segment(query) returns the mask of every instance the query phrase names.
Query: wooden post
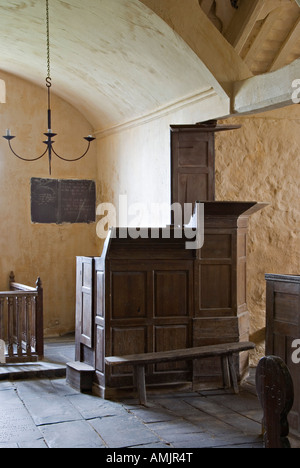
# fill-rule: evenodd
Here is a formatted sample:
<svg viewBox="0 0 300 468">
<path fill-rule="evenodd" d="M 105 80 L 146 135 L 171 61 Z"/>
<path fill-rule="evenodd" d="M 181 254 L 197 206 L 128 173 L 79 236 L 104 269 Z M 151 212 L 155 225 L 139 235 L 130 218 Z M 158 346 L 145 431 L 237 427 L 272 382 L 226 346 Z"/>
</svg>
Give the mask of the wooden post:
<svg viewBox="0 0 300 468">
<path fill-rule="evenodd" d="M 223 377 L 223 384 L 225 389 L 230 388 L 231 384 L 230 379 L 229 367 L 228 360 L 228 356 L 224 355 L 226 356 L 221 356 L 222 373 Z"/>
<path fill-rule="evenodd" d="M 0 299 L 0 338 L 1 340 L 5 340 L 4 327 L 4 311 L 5 299 L 6 298 L 2 297 Z"/>
<path fill-rule="evenodd" d="M 238 382 L 235 368 L 232 354 L 230 354 L 229 356 L 228 354 L 228 359 L 230 372 L 232 383 L 232 384 L 235 394 L 238 394 L 239 392 Z"/>
<path fill-rule="evenodd" d="M 146 388 L 145 383 L 145 366 L 143 365 L 137 365 L 135 366 L 134 367 L 134 371 L 135 383 L 136 385 L 139 398 L 139 401 L 141 405 L 147 406 Z"/>
<path fill-rule="evenodd" d="M 15 282 L 15 276 L 13 271 L 11 271 L 9 278 L 9 284 L 10 290 L 12 289 L 11 286 L 11 284 Z"/>
<path fill-rule="evenodd" d="M 43 291 L 42 282 L 40 277 L 39 276 L 36 282 L 37 293 L 38 293 L 36 301 L 36 322 L 35 320 L 36 328 L 35 333 L 37 346 L 36 344 L 36 351 L 39 357 L 43 359 L 44 353 L 44 341 L 43 318 Z"/>
<path fill-rule="evenodd" d="M 8 301 L 8 325 L 7 323 L 8 331 L 8 354 L 10 358 L 12 358 L 14 354 L 13 343 L 13 326 L 14 306 L 14 298 L 9 296 Z"/>
<path fill-rule="evenodd" d="M 258 396 L 264 412 L 264 418 L 263 422 L 264 428 L 264 439 L 266 448 L 290 448 L 290 444 L 287 437 L 289 433 L 289 426 L 287 417 L 293 405 L 294 399 L 294 391 L 293 382 L 289 371 L 286 365 L 282 359 L 276 356 L 267 356 L 261 359 L 257 367 L 256 376 L 256 387 Z"/>
<path fill-rule="evenodd" d="M 23 299 L 20 297 L 16 297 L 16 331 L 17 347 L 17 351 L 18 357 L 22 357 L 22 341 L 23 321 Z"/>
</svg>

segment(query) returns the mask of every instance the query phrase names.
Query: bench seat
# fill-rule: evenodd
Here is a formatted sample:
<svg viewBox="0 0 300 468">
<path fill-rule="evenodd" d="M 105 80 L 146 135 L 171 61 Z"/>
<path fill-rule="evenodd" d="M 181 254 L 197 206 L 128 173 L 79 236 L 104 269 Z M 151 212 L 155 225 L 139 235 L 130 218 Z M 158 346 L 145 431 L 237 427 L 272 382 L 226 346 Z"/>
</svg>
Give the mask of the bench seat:
<svg viewBox="0 0 300 468">
<path fill-rule="evenodd" d="M 241 352 L 250 350 L 255 348 L 255 344 L 251 342 L 242 342 L 238 343 L 232 343 L 213 345 L 176 350 L 120 356 L 112 356 L 104 358 L 107 366 L 124 366 L 132 365 L 134 369 L 134 376 L 140 402 L 143 405 L 147 405 L 145 377 L 145 366 L 150 364 L 171 362 L 174 361 L 183 361 L 206 358 L 213 357 L 220 357 L 222 362 L 222 367 L 224 386 L 229 388 L 230 384 L 230 378 L 235 393 L 239 392 L 237 377 L 235 367 L 233 361 L 233 355 Z"/>
</svg>

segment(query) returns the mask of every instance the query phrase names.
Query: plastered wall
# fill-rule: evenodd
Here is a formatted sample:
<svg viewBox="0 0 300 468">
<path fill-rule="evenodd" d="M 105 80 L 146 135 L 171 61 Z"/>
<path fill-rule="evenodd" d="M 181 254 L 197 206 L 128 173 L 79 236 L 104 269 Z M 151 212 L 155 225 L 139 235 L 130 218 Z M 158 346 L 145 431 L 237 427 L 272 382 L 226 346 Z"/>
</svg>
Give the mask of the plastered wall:
<svg viewBox="0 0 300 468">
<path fill-rule="evenodd" d="M 98 173 L 100 192 L 100 198 L 102 202 L 110 202 L 119 208 L 119 195 L 127 195 L 128 207 L 135 204 L 147 205 L 149 214 L 153 204 L 170 204 L 171 179 L 170 166 L 170 124 L 189 124 L 204 120 L 208 120 L 224 114 L 224 102 L 215 94 L 210 96 L 153 118 L 145 118 L 130 126 L 110 134 L 102 133 L 97 134 L 98 164 Z M 158 219 L 153 213 L 141 224 L 145 226 L 157 226 Z M 160 217 L 161 225 L 170 224 L 170 215 Z M 130 224 L 135 219 L 134 215 L 128 217 Z"/>
<path fill-rule="evenodd" d="M 95 255 L 100 253 L 95 232 L 95 224 L 87 225 L 43 225 L 31 223 L 30 200 L 30 177 L 49 177 L 47 157 L 38 162 L 28 163 L 19 160 L 12 155 L 5 140 L 0 137 L 0 290 L 7 290 L 9 272 L 14 270 L 17 282 L 34 285 L 37 275 L 41 277 L 44 288 L 44 323 L 46 336 L 54 336 L 74 331 L 75 315 L 75 259 L 77 255 Z M 23 156 L 32 158 L 41 154 L 45 150 L 43 132 L 47 131 L 47 97 L 46 90 L 32 85 L 13 76 L 1 73 L 0 78 L 6 81 L 6 104 L 0 104 L 0 135 L 4 135 L 8 127 L 17 137 L 12 143 L 15 150 Z M 62 100 L 53 96 L 52 101 L 53 117 L 52 128 L 59 135 L 55 138 L 57 151 L 68 158 L 79 156 L 85 149 L 85 142 L 80 138 L 93 132 L 91 126 L 77 111 Z M 66 163 L 55 158 L 51 177 L 76 179 L 87 178 L 96 180 L 96 147 L 84 159 L 76 163 Z"/>
</svg>

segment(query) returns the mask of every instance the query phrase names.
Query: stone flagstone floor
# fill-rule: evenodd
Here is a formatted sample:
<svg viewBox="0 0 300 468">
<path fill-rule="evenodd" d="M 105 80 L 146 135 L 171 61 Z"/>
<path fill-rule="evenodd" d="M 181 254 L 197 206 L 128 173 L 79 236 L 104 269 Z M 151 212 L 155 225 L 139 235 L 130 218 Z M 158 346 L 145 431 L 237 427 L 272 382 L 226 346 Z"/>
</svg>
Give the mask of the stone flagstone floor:
<svg viewBox="0 0 300 468">
<path fill-rule="evenodd" d="M 149 394 L 149 407 L 145 408 L 139 405 L 135 399 L 125 399 L 118 401 L 103 400 L 92 395 L 80 393 L 68 386 L 64 377 L 43 372 L 40 378 L 24 378 L 24 374 L 0 381 L 0 448 L 93 448 L 116 449 L 128 448 L 171 449 L 228 448 L 262 448 L 261 427 L 262 412 L 253 385 L 253 378 L 244 384 L 238 396 L 229 391 L 219 390 L 197 392 Z M 51 340 L 46 343 L 46 360 L 64 367 L 66 362 L 74 359 L 74 345 L 72 340 L 61 340 L 59 343 Z"/>
<path fill-rule="evenodd" d="M 153 396 L 149 395 L 150 408 L 140 407 L 135 400 L 106 401 L 91 395 L 81 394 L 69 387 L 63 377 L 58 379 L 37 379 L 0 382 L 0 448 L 120 448 L 199 448 L 218 447 L 261 448 L 260 425 L 261 414 L 256 397 L 246 390 L 237 396 L 229 393 L 221 392 L 166 394 Z"/>
</svg>

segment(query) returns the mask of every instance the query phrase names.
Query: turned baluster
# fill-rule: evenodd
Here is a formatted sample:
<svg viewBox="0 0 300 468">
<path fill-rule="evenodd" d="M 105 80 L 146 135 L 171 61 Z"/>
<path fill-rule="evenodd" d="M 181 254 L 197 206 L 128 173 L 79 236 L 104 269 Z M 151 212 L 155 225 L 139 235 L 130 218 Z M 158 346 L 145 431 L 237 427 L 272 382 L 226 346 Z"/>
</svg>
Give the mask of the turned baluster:
<svg viewBox="0 0 300 468">
<path fill-rule="evenodd" d="M 9 276 L 10 291 L 11 290 L 12 290 L 11 284 L 15 282 L 15 276 L 13 271 L 12 271 Z"/>
<path fill-rule="evenodd" d="M 4 331 L 4 311 L 5 299 L 6 298 L 2 297 L 0 299 L 0 338 L 1 340 L 5 340 Z"/>
<path fill-rule="evenodd" d="M 12 297 L 8 297 L 8 355 L 9 357 L 13 357 L 14 353 L 13 344 L 13 332 L 14 332 L 13 328 L 14 322 L 13 317 L 14 319 L 14 298 Z"/>
<path fill-rule="evenodd" d="M 26 345 L 26 352 L 27 356 L 31 356 L 31 326 L 32 306 L 32 299 L 36 299 L 29 296 L 26 297 L 25 320 L 25 325 L 26 341 L 25 339 Z"/>
<path fill-rule="evenodd" d="M 23 298 L 21 297 L 17 297 L 15 298 L 16 304 L 16 312 L 15 316 L 16 320 L 16 333 L 17 347 L 17 351 L 18 357 L 22 357 L 22 316 L 23 302 Z"/>
</svg>

